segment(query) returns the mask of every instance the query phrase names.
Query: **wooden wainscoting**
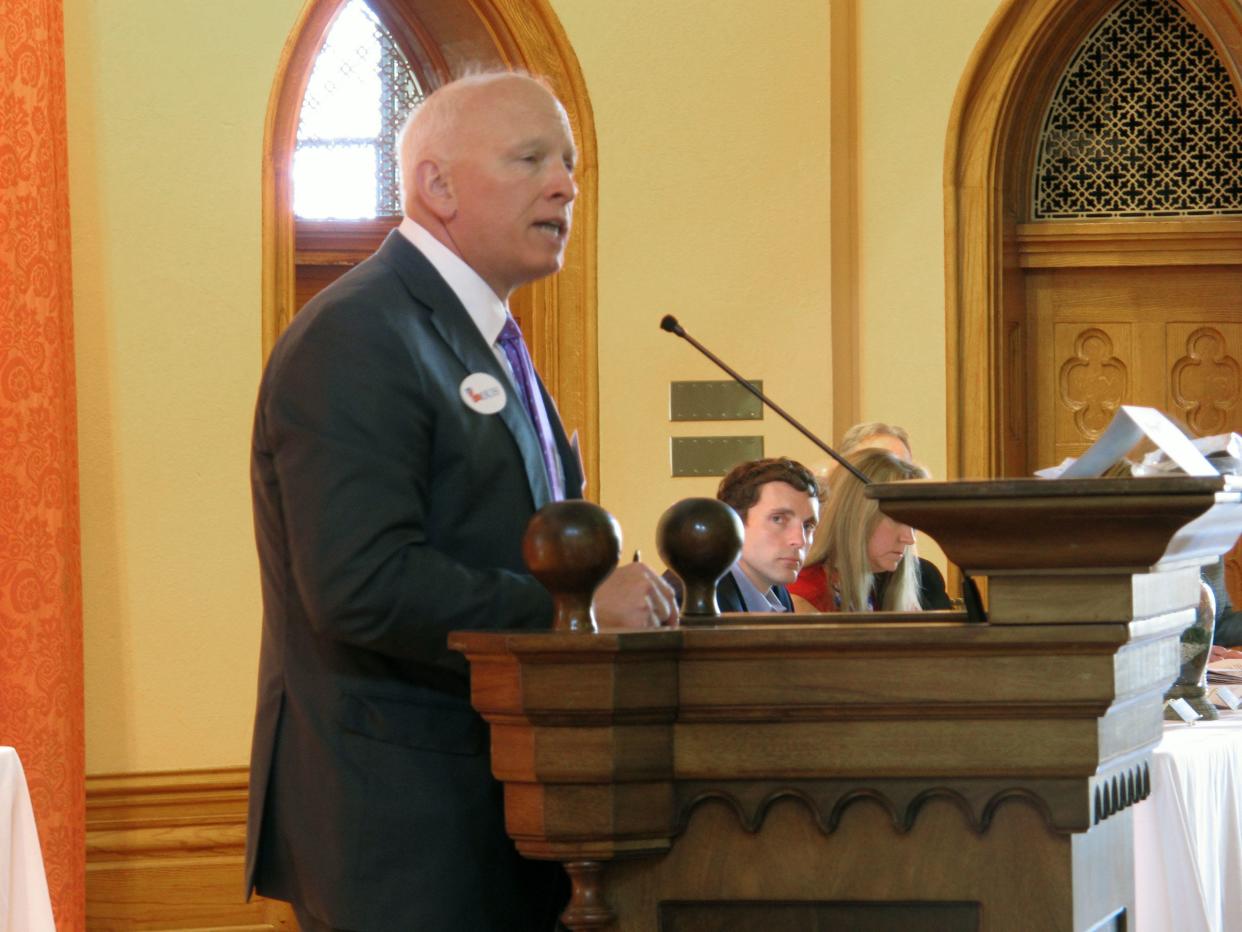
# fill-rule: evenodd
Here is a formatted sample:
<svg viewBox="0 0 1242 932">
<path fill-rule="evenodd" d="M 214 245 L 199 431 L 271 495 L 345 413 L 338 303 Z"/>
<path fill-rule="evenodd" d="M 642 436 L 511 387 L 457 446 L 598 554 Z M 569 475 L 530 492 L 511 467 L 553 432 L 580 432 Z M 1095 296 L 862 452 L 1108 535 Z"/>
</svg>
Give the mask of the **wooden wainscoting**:
<svg viewBox="0 0 1242 932">
<path fill-rule="evenodd" d="M 240 768 L 91 776 L 86 780 L 87 896 L 87 927 L 91 930 L 172 930 L 202 932 L 209 930 L 298 930 L 287 904 L 255 897 L 248 905 L 242 898 L 248 771 Z"/>
</svg>

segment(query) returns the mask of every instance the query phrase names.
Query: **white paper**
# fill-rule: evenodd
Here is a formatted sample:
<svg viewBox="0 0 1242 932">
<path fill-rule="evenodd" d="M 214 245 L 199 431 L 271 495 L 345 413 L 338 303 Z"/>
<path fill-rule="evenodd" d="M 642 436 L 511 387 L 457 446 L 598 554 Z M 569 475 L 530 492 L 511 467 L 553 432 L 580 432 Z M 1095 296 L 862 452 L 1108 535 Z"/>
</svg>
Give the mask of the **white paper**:
<svg viewBox="0 0 1242 932">
<path fill-rule="evenodd" d="M 1213 454 L 1219 454 L 1235 458 L 1242 459 L 1242 437 L 1237 433 L 1229 433 L 1200 438 L 1192 441 L 1195 447 L 1206 456 Z"/>
<path fill-rule="evenodd" d="M 1184 722 L 1191 723 L 1203 717 L 1183 698 L 1176 698 L 1168 702 L 1167 706 L 1172 709 Z"/>
<path fill-rule="evenodd" d="M 1238 710 L 1242 705 L 1242 700 L 1230 689 L 1226 686 L 1218 686 L 1213 691 L 1214 696 L 1222 703 L 1232 710 Z"/>
<path fill-rule="evenodd" d="M 1055 475 L 1055 468 L 1043 470 L 1038 474 L 1046 477 L 1070 479 L 1098 477 L 1120 459 L 1126 456 L 1143 437 L 1147 437 L 1187 476 L 1218 476 L 1218 472 L 1180 429 L 1154 408 L 1128 405 L 1122 405 L 1100 437 L 1079 457 Z"/>
</svg>

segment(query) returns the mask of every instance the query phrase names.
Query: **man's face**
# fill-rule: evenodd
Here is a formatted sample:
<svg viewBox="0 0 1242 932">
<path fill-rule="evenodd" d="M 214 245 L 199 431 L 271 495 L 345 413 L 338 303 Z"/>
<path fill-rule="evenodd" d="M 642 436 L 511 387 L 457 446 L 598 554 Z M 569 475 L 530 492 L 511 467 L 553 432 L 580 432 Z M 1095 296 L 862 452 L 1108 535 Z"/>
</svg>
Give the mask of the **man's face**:
<svg viewBox="0 0 1242 932">
<path fill-rule="evenodd" d="M 763 592 L 773 585 L 793 582 L 802 566 L 818 520 L 819 502 L 815 497 L 784 482 L 774 481 L 762 485 L 757 502 L 749 508 L 744 524 L 745 534 L 739 566 L 754 585 Z"/>
<path fill-rule="evenodd" d="M 572 220 L 572 203 L 578 191 L 573 176 L 576 152 L 566 114 L 554 97 L 534 81 L 516 78 L 490 86 L 468 100 L 454 140 L 455 154 L 448 169 L 455 199 L 456 213 L 445 222 L 445 229 L 461 256 L 503 300 L 518 286 L 560 270 Z"/>
</svg>

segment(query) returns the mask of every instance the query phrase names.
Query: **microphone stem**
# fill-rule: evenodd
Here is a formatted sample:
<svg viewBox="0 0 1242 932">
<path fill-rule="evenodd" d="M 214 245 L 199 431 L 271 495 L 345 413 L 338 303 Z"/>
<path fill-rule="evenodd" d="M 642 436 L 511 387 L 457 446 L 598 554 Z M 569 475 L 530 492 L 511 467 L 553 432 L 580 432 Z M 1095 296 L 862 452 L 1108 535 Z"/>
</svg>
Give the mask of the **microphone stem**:
<svg viewBox="0 0 1242 932">
<path fill-rule="evenodd" d="M 738 382 L 762 402 L 768 406 L 819 448 L 830 456 L 840 465 L 846 469 L 864 485 L 870 484 L 870 480 L 853 465 L 811 432 L 780 406 L 769 398 L 749 381 L 743 377 L 682 328 L 678 327 L 677 334 L 690 343 L 704 355 Z"/>
</svg>

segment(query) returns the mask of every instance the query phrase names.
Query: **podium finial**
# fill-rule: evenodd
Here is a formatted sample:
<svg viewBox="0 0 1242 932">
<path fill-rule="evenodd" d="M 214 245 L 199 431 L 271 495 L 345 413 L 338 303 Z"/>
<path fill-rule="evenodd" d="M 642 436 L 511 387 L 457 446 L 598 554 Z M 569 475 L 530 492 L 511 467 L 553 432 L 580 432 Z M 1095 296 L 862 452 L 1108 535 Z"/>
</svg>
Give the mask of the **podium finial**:
<svg viewBox="0 0 1242 932">
<path fill-rule="evenodd" d="M 683 623 L 693 623 L 694 618 L 709 619 L 720 614 L 716 596 L 716 584 L 736 561 L 741 552 L 744 532 L 740 518 L 729 506 L 713 498 L 687 498 L 674 504 L 662 515 L 657 528 L 657 542 L 661 558 L 682 581 L 685 589 L 681 612 Z"/>
<path fill-rule="evenodd" d="M 593 632 L 597 629 L 591 605 L 594 591 L 619 562 L 621 549 L 620 527 L 606 510 L 590 502 L 577 500 L 548 503 L 531 517 L 523 539 L 522 552 L 529 571 L 552 593 L 554 604 L 553 630 Z"/>
</svg>

